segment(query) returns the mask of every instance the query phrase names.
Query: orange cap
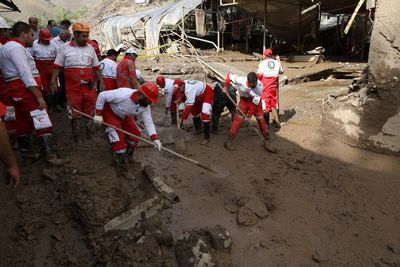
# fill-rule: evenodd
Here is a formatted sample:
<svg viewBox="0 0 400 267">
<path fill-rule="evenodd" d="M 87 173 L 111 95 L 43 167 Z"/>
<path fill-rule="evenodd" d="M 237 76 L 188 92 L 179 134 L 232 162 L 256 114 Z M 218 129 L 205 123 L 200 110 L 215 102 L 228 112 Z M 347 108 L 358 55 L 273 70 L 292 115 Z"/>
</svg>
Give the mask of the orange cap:
<svg viewBox="0 0 400 267">
<path fill-rule="evenodd" d="M 72 31 L 75 32 L 90 32 L 90 28 L 88 24 L 87 23 L 83 23 L 77 22 L 72 25 Z"/>
</svg>

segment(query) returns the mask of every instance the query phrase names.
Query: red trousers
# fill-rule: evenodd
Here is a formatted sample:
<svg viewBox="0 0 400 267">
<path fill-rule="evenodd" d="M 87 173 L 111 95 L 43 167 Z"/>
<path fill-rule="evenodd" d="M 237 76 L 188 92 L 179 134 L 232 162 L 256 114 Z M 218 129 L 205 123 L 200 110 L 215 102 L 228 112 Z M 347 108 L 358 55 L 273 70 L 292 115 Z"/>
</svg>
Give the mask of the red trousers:
<svg viewBox="0 0 400 267">
<path fill-rule="evenodd" d="M 184 111 L 182 115 L 183 119 L 187 119 L 190 114 L 190 113 L 195 117 L 196 117 L 201 114 L 201 118 L 203 122 L 209 122 L 211 118 L 211 109 L 214 97 L 214 92 L 212 88 L 208 85 L 207 84 L 204 93 L 196 97 L 195 102 L 192 106 L 187 106 Z"/>
<path fill-rule="evenodd" d="M 70 109 L 69 112 L 69 117 L 72 119 L 80 118 L 82 116 L 77 113 L 73 112 L 72 108 L 90 115 L 94 114 L 97 95 L 95 86 L 94 81 L 95 81 L 94 72 L 93 68 L 64 68 L 65 77 L 65 81 L 67 100 Z M 83 82 L 91 82 L 93 87 L 89 89 L 88 84 L 84 85 L 80 84 Z"/>
<path fill-rule="evenodd" d="M 123 119 L 119 118 L 112 110 L 108 103 L 106 103 L 102 113 L 104 121 L 105 122 L 119 128 L 129 132 L 137 136 L 140 136 L 141 132 L 133 118 L 129 116 Z M 139 139 L 134 137 L 129 136 L 125 136 L 125 134 L 117 130 L 112 129 L 109 127 L 106 131 L 108 134 L 113 152 L 118 151 L 125 150 L 129 144 L 131 147 L 135 147 L 139 141 Z"/>
<path fill-rule="evenodd" d="M 117 88 L 117 83 L 116 79 L 112 78 L 103 77 L 105 78 L 103 78 L 104 86 L 104 90 L 112 90 Z"/>
<path fill-rule="evenodd" d="M 70 109 L 69 112 L 69 117 L 72 119 L 76 119 L 81 117 L 81 115 L 73 111 L 73 109 L 80 111 L 89 115 L 93 115 L 95 111 L 95 107 L 97 95 L 96 94 L 96 89 L 92 88 L 88 88 L 87 86 L 80 86 L 80 90 L 69 90 L 69 88 L 66 89 L 67 101 Z"/>
<path fill-rule="evenodd" d="M 272 108 L 273 109 L 277 109 L 277 90 L 279 77 L 265 77 L 265 76 L 260 80 L 263 84 L 263 92 L 261 96 L 262 102 L 262 107 L 264 112 L 270 112 Z"/>
<path fill-rule="evenodd" d="M 53 69 L 53 65 L 54 61 L 52 60 L 36 60 L 36 65 L 38 69 L 40 76 L 42 84 L 43 94 L 46 95 L 50 95 L 52 94 L 49 87 Z"/>
<path fill-rule="evenodd" d="M 269 131 L 265 121 L 263 117 L 263 112 L 262 108 L 261 103 L 258 105 L 254 105 L 252 102 L 251 98 L 245 98 L 241 97 L 238 107 L 240 108 L 247 117 L 255 116 L 260 129 L 263 135 L 268 135 Z M 238 132 L 241 125 L 244 121 L 246 119 L 242 117 L 238 111 L 235 116 L 231 127 L 229 131 L 229 135 L 231 136 L 235 136 Z"/>
<path fill-rule="evenodd" d="M 20 136 L 35 133 L 35 135 L 39 137 L 48 134 L 52 134 L 52 128 L 50 127 L 38 130 L 35 130 L 34 124 L 30 112 L 34 110 L 38 109 L 39 105 L 33 96 L 29 98 L 24 98 L 20 100 L 12 100 L 14 108 L 15 108 L 16 120 L 14 124 L 15 130 L 15 135 Z"/>
</svg>

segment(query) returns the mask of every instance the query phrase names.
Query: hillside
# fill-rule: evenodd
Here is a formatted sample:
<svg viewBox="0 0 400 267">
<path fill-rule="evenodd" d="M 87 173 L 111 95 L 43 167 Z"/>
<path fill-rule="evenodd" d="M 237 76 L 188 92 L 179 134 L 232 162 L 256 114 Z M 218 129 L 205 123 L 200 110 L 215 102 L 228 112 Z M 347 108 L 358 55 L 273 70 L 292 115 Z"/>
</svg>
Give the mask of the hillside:
<svg viewBox="0 0 400 267">
<path fill-rule="evenodd" d="M 101 2 L 101 0 L 88 0 L 84 1 L 74 0 L 65 1 L 61 0 L 14 0 L 14 2 L 19 8 L 22 12 L 21 13 L 15 12 L 5 12 L 1 14 L 3 16 L 12 21 L 19 21 L 17 20 L 27 21 L 28 18 L 33 15 L 38 17 L 41 24 L 45 25 L 49 19 L 59 19 L 65 11 L 71 12 L 76 13 L 80 9 L 93 7 L 99 5 Z M 66 9 L 64 11 L 61 9 Z"/>
</svg>

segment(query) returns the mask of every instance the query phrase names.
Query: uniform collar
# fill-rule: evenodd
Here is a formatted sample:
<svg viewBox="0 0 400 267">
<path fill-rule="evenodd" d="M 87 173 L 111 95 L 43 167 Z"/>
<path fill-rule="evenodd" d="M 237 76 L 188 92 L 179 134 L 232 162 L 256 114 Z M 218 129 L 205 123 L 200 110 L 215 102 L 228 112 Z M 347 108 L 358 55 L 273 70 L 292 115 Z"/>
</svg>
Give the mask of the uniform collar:
<svg viewBox="0 0 400 267">
<path fill-rule="evenodd" d="M 26 48 L 26 45 L 22 43 L 19 39 L 15 38 L 10 38 L 10 41 L 13 41 L 18 43 L 24 47 Z"/>
<path fill-rule="evenodd" d="M 70 41 L 69 44 L 70 46 L 77 47 L 85 47 L 89 44 L 87 44 L 84 46 L 77 46 L 74 41 Z"/>
</svg>

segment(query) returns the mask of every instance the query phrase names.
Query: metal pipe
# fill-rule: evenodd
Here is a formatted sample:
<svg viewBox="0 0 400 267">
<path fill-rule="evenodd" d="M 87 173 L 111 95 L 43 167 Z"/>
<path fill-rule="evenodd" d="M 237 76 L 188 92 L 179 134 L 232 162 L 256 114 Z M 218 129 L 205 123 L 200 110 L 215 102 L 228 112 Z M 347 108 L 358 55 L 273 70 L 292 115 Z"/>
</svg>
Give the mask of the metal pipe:
<svg viewBox="0 0 400 267">
<path fill-rule="evenodd" d="M 233 0 L 233 2 L 231 3 L 226 3 L 228 4 L 223 3 L 223 0 L 220 0 L 220 6 L 230 6 L 239 4 L 235 1 L 237 0 Z"/>
<path fill-rule="evenodd" d="M 216 48 L 219 53 L 219 49 L 220 51 L 219 47 L 213 42 L 208 40 L 206 40 L 200 38 L 189 36 L 187 36 L 187 38 L 196 40 L 211 44 Z"/>
</svg>

